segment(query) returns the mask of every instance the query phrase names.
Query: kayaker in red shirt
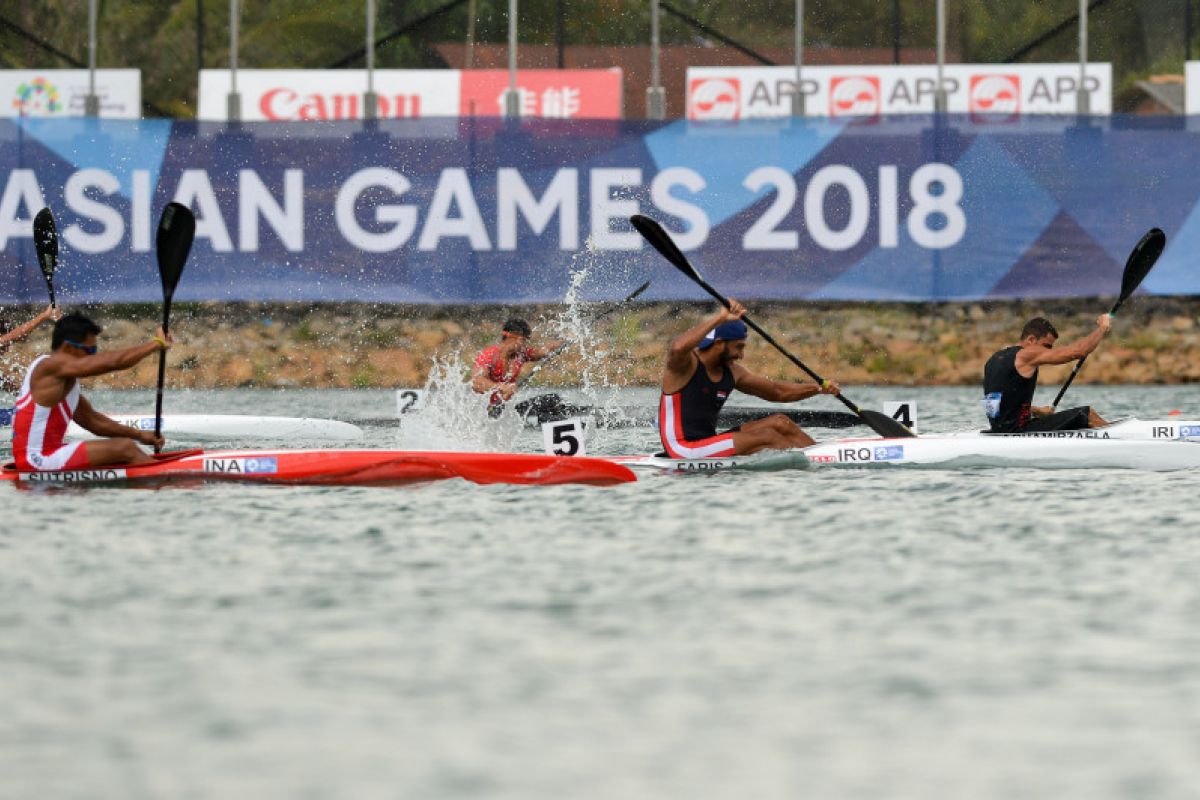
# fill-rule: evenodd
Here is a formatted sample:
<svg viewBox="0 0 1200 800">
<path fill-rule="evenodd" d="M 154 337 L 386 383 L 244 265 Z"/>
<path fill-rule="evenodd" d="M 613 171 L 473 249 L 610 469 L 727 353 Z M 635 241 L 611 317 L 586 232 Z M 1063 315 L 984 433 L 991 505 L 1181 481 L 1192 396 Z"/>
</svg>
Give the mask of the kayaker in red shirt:
<svg viewBox="0 0 1200 800">
<path fill-rule="evenodd" d="M 153 459 L 136 445 L 161 446 L 163 440 L 151 431 L 140 431 L 123 425 L 96 411 L 81 393 L 79 379 L 129 369 L 148 356 L 170 347 L 172 339 L 159 328 L 149 343 L 99 354 L 97 342 L 101 327 L 82 315 L 70 314 L 59 319 L 54 328 L 51 353 L 39 357 L 30 365 L 14 409 L 13 432 L 13 456 L 20 471 L 72 470 L 116 464 L 146 463 Z M 66 431 L 72 419 L 81 427 L 102 438 L 96 441 L 64 443 Z"/>
<path fill-rule="evenodd" d="M 475 359 L 471 385 L 475 392 L 481 394 L 490 393 L 489 406 L 499 408 L 516 393 L 522 367 L 527 363 L 541 360 L 563 343 L 555 342 L 545 347 L 535 347 L 528 345 L 532 332 L 530 325 L 522 318 L 510 318 L 503 324 L 500 342 L 485 348 Z"/>
</svg>

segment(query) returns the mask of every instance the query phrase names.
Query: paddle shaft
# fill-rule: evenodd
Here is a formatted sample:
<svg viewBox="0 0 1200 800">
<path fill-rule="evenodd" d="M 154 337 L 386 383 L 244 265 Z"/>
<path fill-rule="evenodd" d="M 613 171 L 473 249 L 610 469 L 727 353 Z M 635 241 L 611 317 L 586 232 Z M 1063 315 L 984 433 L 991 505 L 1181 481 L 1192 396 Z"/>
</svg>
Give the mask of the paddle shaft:
<svg viewBox="0 0 1200 800">
<path fill-rule="evenodd" d="M 162 415 L 166 369 L 166 348 L 160 349 L 156 390 L 155 433 L 156 439 L 161 437 L 162 427 Z M 169 295 L 164 297 L 164 306 L 162 328 L 164 334 L 168 334 L 171 298 Z M 161 452 L 161 447 L 155 444 L 155 453 Z"/>
</svg>

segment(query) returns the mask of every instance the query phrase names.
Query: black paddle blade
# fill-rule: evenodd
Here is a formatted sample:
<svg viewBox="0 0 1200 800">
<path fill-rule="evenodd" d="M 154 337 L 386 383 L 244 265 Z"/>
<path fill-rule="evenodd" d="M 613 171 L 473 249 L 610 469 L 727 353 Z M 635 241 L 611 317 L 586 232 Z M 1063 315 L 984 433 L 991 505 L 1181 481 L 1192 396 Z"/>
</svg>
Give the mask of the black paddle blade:
<svg viewBox="0 0 1200 800">
<path fill-rule="evenodd" d="M 1135 291 L 1152 268 L 1163 251 L 1166 244 L 1166 235 L 1161 229 L 1153 228 L 1145 234 L 1132 251 L 1127 261 L 1122 280 L 1120 301 L 1124 301 Z"/>
<path fill-rule="evenodd" d="M 178 203 L 172 202 L 165 207 L 162 213 L 156 236 L 157 258 L 164 298 L 169 301 L 177 286 L 193 242 L 195 231 L 195 219 L 190 209 Z"/>
<path fill-rule="evenodd" d="M 859 408 L 857 412 L 865 424 L 881 436 L 889 438 L 904 438 L 915 437 L 913 431 L 898 421 L 880 412 Z"/>
<path fill-rule="evenodd" d="M 58 237 L 55 222 L 50 208 L 43 208 L 36 214 L 33 224 L 33 236 L 40 269 L 46 281 L 50 296 L 52 305 L 54 304 L 53 277 L 57 267 L 58 249 Z"/>
<path fill-rule="evenodd" d="M 643 215 L 638 214 L 630 217 L 630 223 L 654 248 L 678 269 L 690 278 L 699 283 L 703 280 L 699 274 L 679 249 L 669 235 L 657 221 Z"/>
</svg>

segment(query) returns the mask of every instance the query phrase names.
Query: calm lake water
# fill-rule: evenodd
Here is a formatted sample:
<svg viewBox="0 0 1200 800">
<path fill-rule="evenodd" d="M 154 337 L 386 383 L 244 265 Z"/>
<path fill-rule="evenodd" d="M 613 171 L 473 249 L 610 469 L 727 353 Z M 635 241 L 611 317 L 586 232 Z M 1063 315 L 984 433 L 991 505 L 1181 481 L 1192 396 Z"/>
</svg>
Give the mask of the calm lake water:
<svg viewBox="0 0 1200 800">
<path fill-rule="evenodd" d="M 454 481 L 403 488 L 296 488 L 223 484 L 191 489 L 0 490 L 0 797 L 9 798 L 878 798 L 1194 798 L 1200 794 L 1200 517 L 1196 474 L 981 469 L 960 471 L 824 471 L 651 477 L 620 487 L 482 487 Z M 390 391 L 172 392 L 167 411 L 266 413 L 385 420 L 396 408 Z M 464 426 L 436 408 L 427 417 L 368 424 L 371 446 L 540 448 L 541 432 Z M 1077 387 L 1069 398 L 1118 416 L 1200 415 L 1200 392 L 1191 387 Z M 856 390 L 854 400 L 871 408 L 888 399 L 916 399 L 927 432 L 977 426 L 982 420 L 975 389 Z M 589 448 L 600 453 L 644 452 L 657 442 L 650 427 L 597 432 Z M 152 394 L 95 392 L 92 401 L 109 411 L 153 409 Z M 620 402 L 652 404 L 653 392 L 626 391 Z M 826 397 L 811 407 L 841 408 Z"/>
</svg>

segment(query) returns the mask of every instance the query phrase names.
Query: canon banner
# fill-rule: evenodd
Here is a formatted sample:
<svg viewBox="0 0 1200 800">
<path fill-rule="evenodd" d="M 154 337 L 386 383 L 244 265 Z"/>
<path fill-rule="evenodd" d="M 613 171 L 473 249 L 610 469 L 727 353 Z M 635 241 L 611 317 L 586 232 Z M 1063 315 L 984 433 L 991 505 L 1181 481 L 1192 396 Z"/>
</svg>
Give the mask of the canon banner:
<svg viewBox="0 0 1200 800">
<path fill-rule="evenodd" d="M 1076 114 L 1081 71 L 1078 64 L 1042 64 L 984 65 L 956 64 L 944 66 L 943 81 L 948 97 L 948 112 L 977 115 L 979 122 L 1012 122 L 1023 114 Z M 807 116 L 878 118 L 886 114 L 932 114 L 938 73 L 935 65 L 883 66 L 817 66 L 801 68 L 801 82 Z M 792 115 L 792 99 L 796 85 L 795 67 L 690 67 L 687 71 L 687 117 L 696 120 L 725 120 L 786 117 Z M 1090 63 L 1083 84 L 1089 96 L 1091 114 L 1111 114 L 1111 64 Z"/>
<path fill-rule="evenodd" d="M 238 70 L 236 86 L 241 97 L 241 119 L 249 121 L 350 120 L 363 118 L 363 96 L 367 89 L 366 70 Z M 379 119 L 504 115 L 503 96 L 509 85 L 509 73 L 501 70 L 375 70 L 374 83 Z M 517 77 L 521 116 L 560 119 L 619 119 L 622 115 L 622 71 L 617 68 L 598 70 L 519 70 Z M 199 119 L 226 120 L 231 78 L 229 70 L 202 70 L 199 78 Z"/>
<path fill-rule="evenodd" d="M 628 224 L 629 215 L 642 212 L 662 221 L 712 283 L 738 299 L 925 300 L 1114 295 L 1129 251 L 1147 229 L 1161 226 L 1168 234 L 1168 248 L 1141 288 L 1156 294 L 1200 294 L 1200 273 L 1191 262 L 1200 245 L 1200 133 L 1137 117 L 1025 118 L 1000 126 L 964 115 L 695 123 L 466 119 L 224 125 L 164 121 L 0 120 L 0 302 L 41 302 L 45 292 L 32 247 L 31 219 L 44 204 L 54 209 L 61 237 L 59 296 L 67 303 L 155 300 L 161 296 L 153 252 L 154 228 L 163 205 L 174 199 L 196 210 L 197 240 L 176 297 L 185 300 L 352 301 L 422 303 L 503 303 L 560 301 L 573 285 L 584 300 L 616 299 L 651 278 L 647 299 L 704 299 L 704 295 L 653 251 Z"/>
<path fill-rule="evenodd" d="M 0 117 L 82 117 L 85 112 L 85 99 L 89 91 L 89 74 L 87 70 L 0 70 Z M 101 69 L 95 71 L 95 92 L 99 100 L 99 116 L 109 118 L 138 119 L 141 115 L 141 96 L 140 69 Z"/>
</svg>

